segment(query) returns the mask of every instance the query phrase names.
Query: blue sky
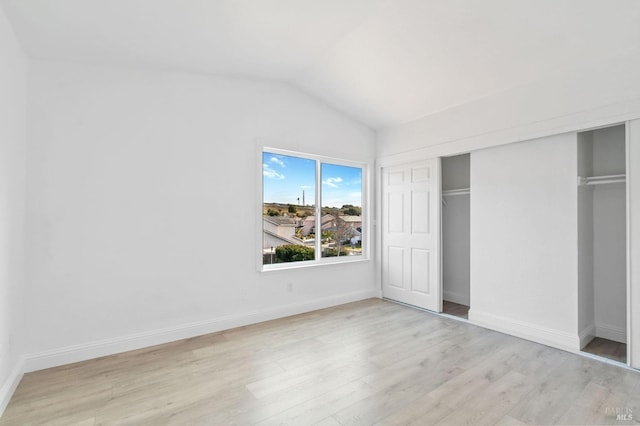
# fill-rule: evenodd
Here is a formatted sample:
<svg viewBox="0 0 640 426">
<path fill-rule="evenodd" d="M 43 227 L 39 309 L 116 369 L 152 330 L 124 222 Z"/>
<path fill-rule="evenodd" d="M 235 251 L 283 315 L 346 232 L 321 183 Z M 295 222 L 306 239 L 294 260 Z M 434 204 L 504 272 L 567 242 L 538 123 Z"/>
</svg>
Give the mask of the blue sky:
<svg viewBox="0 0 640 426">
<path fill-rule="evenodd" d="M 315 160 L 263 152 L 263 202 L 270 202 L 298 204 L 298 197 L 302 205 L 302 193 L 304 189 L 306 205 L 314 205 L 315 189 Z M 362 170 L 359 168 L 323 163 L 321 168 L 322 188 L 322 206 L 337 207 L 347 204 L 361 206 Z"/>
</svg>

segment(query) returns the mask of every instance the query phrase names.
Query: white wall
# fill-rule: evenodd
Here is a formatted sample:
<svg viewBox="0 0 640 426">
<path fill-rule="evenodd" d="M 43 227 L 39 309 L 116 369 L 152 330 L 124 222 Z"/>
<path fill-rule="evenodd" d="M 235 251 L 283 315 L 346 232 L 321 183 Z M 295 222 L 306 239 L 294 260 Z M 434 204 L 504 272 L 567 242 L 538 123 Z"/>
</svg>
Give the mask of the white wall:
<svg viewBox="0 0 640 426">
<path fill-rule="evenodd" d="M 628 125 L 627 176 L 627 187 L 629 204 L 627 221 L 629 238 L 627 249 L 627 257 L 630 261 L 626 264 L 629 277 L 627 308 L 630 312 L 627 325 L 630 338 L 629 353 L 629 362 L 632 367 L 640 369 L 640 309 L 636 308 L 640 305 L 640 264 L 637 260 L 640 254 L 640 145 L 640 120 L 631 120 Z"/>
<path fill-rule="evenodd" d="M 377 295 L 373 261 L 263 273 L 256 270 L 258 244 L 256 235 L 260 212 L 258 179 L 261 173 L 257 139 L 278 148 L 371 162 L 374 156 L 374 132 L 286 85 L 208 76 L 118 69 L 35 61 L 30 74 L 29 108 L 28 249 L 29 268 L 27 369 L 33 369 L 270 318 Z"/>
<path fill-rule="evenodd" d="M 471 299 L 470 320 L 482 325 L 556 346 L 574 350 L 578 349 L 577 326 L 577 190 L 576 185 L 577 167 L 575 134 L 564 134 L 551 137 L 471 152 L 471 186 L 473 190 L 471 201 Z"/>
<path fill-rule="evenodd" d="M 25 157 L 26 79 L 27 65 L 25 57 L 6 18 L 4 11 L 0 4 L 0 247 L 0 416 L 6 406 L 21 373 L 20 359 L 24 337 L 23 308 L 24 263 L 23 258 L 25 184 L 26 161 Z"/>
<path fill-rule="evenodd" d="M 413 158 L 423 153 L 427 155 L 449 155 L 471 151 L 482 148 L 609 124 L 640 117 L 640 81 L 637 77 L 640 73 L 640 52 L 629 52 L 628 54 L 600 62 L 595 61 L 586 68 L 579 68 L 543 76 L 537 81 L 497 93 L 490 94 L 473 102 L 453 107 L 397 127 L 381 130 L 377 136 L 377 151 L 379 156 L 390 156 L 406 152 Z"/>
<path fill-rule="evenodd" d="M 442 240 L 443 260 L 442 264 L 443 296 L 444 300 L 462 304 L 469 306 L 470 300 L 470 195 L 463 195 L 443 196 L 442 215 Z M 470 154 L 459 155 L 442 159 L 442 186 L 443 190 L 470 188 Z"/>
<path fill-rule="evenodd" d="M 617 341 L 626 342 L 626 325 L 627 319 L 626 304 L 626 190 L 623 184 L 602 185 L 593 189 L 593 216 L 594 228 L 593 233 L 594 255 L 593 271 L 594 281 L 594 307 L 596 331 L 596 336 L 606 338 Z"/>
<path fill-rule="evenodd" d="M 578 230 L 578 329 L 581 349 L 596 336 L 595 321 L 594 279 L 593 275 L 594 269 L 594 219 L 593 196 L 594 190 L 593 186 L 578 185 L 578 208 L 577 212 Z M 576 133 L 577 149 L 578 176 L 583 177 L 593 176 L 593 131 Z"/>
<path fill-rule="evenodd" d="M 616 126 L 599 129 L 591 131 L 593 135 L 593 153 L 592 157 L 593 163 L 593 175 L 597 176 L 625 174 L 625 125 L 618 125 Z"/>
<path fill-rule="evenodd" d="M 579 329 L 583 345 L 595 336 L 626 343 L 627 314 L 626 308 L 626 185 L 619 183 L 594 186 L 580 186 L 578 203 L 579 253 Z M 625 126 L 622 125 L 578 133 L 578 172 L 581 177 L 625 174 Z"/>
<path fill-rule="evenodd" d="M 595 319 L 595 300 L 594 275 L 594 220 L 593 187 L 581 186 L 578 189 L 578 209 L 577 213 L 578 227 L 578 330 L 581 340 L 580 346 L 583 347 L 588 343 L 596 336 Z"/>
<path fill-rule="evenodd" d="M 593 251 L 594 305 L 596 336 L 626 343 L 626 324 L 627 320 L 626 305 L 626 189 L 624 184 L 610 184 L 593 187 Z M 625 174 L 625 126 L 610 127 L 593 131 L 593 172 L 595 176 Z"/>
</svg>

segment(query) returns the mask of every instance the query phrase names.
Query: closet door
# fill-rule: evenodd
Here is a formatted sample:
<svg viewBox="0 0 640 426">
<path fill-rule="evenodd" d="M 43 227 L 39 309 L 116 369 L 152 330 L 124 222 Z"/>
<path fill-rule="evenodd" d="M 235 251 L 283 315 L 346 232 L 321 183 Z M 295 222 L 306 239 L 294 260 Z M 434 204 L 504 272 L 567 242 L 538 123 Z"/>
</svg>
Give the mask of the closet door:
<svg viewBox="0 0 640 426">
<path fill-rule="evenodd" d="M 382 284 L 384 297 L 418 307 L 438 312 L 442 311 L 440 246 L 440 208 L 441 190 L 440 159 L 436 158 L 408 165 L 385 167 L 381 169 L 382 237 Z"/>
</svg>

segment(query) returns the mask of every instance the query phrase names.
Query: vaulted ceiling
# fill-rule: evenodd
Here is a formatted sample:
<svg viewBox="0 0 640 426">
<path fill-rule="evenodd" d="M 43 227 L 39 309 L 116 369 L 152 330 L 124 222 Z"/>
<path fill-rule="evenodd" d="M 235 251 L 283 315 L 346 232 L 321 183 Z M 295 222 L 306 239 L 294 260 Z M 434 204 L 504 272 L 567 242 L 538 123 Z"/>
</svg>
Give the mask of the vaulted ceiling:
<svg viewBox="0 0 640 426">
<path fill-rule="evenodd" d="M 273 80 L 291 84 L 376 129 L 395 126 L 469 102 L 540 80 L 559 72 L 576 71 L 619 56 L 640 51 L 640 1 L 634 0 L 202 0 L 0 0 L 27 52 L 33 57 L 98 64 L 196 72 Z"/>
</svg>

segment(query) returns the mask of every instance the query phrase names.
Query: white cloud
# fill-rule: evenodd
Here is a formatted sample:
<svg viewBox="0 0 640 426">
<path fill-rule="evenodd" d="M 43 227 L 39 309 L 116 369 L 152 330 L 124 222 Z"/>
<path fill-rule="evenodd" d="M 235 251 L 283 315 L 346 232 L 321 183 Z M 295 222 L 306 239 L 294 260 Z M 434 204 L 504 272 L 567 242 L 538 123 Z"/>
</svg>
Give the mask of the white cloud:
<svg viewBox="0 0 640 426">
<path fill-rule="evenodd" d="M 275 157 L 271 157 L 269 161 L 278 165 L 283 168 L 287 167 L 286 166 L 283 160 L 279 158 L 274 156 Z"/>
<path fill-rule="evenodd" d="M 284 174 L 279 173 L 275 170 L 274 170 L 267 164 L 263 164 L 263 176 L 268 177 L 266 178 L 281 180 L 285 178 Z"/>
<path fill-rule="evenodd" d="M 328 178 L 322 183 L 333 188 L 337 188 L 339 183 L 340 183 L 344 180 L 340 177 L 335 177 L 337 178 L 330 177 L 332 178 Z"/>
</svg>

